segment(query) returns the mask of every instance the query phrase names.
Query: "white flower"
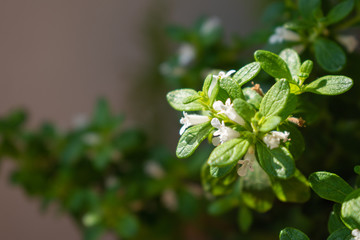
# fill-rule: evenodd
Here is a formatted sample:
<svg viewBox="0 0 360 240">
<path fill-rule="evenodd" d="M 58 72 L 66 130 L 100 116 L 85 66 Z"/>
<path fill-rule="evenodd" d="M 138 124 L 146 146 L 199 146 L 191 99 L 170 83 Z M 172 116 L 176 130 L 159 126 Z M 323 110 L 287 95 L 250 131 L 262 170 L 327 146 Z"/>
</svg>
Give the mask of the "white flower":
<svg viewBox="0 0 360 240">
<path fill-rule="evenodd" d="M 360 240 L 360 230 L 358 229 L 354 229 L 353 231 L 352 229 L 352 234 L 353 238 L 350 239 L 352 240 Z"/>
<path fill-rule="evenodd" d="M 196 55 L 195 50 L 193 46 L 189 44 L 182 44 L 179 49 L 178 52 L 178 60 L 180 65 L 182 66 L 186 66 L 190 64 L 194 59 Z"/>
<path fill-rule="evenodd" d="M 82 129 L 88 126 L 89 124 L 89 119 L 87 115 L 82 113 L 75 115 L 74 118 L 72 120 L 72 124 L 73 128 L 78 129 Z"/>
<path fill-rule="evenodd" d="M 237 172 L 239 176 L 246 176 L 248 170 L 253 171 L 254 171 L 253 166 L 253 162 L 257 160 L 256 159 L 254 149 L 253 147 L 249 147 L 248 151 L 247 152 L 243 158 L 243 160 L 239 160 L 238 163 L 242 165 L 242 166 L 238 168 Z"/>
<path fill-rule="evenodd" d="M 339 42 L 346 48 L 349 53 L 353 52 L 356 48 L 358 44 L 358 42 L 356 38 L 354 36 L 350 35 L 338 35 L 336 38 L 338 42 Z"/>
<path fill-rule="evenodd" d="M 161 200 L 165 207 L 169 209 L 171 211 L 176 211 L 178 207 L 178 203 L 176 194 L 173 189 L 167 189 L 162 193 Z"/>
<path fill-rule="evenodd" d="M 180 123 L 183 124 L 183 125 L 180 130 L 180 135 L 182 135 L 187 128 L 191 126 L 196 125 L 203 123 L 204 123 L 210 120 L 209 117 L 201 115 L 193 114 L 188 114 L 185 112 L 183 112 L 184 118 L 183 116 L 180 120 Z"/>
<path fill-rule="evenodd" d="M 87 133 L 82 137 L 83 142 L 89 146 L 94 146 L 99 144 L 101 140 L 100 136 L 97 133 L 91 132 Z"/>
<path fill-rule="evenodd" d="M 226 73 L 224 71 L 220 71 L 218 75 L 213 75 L 213 78 L 208 90 L 208 96 L 211 97 L 212 92 L 216 85 L 219 79 L 220 80 L 221 78 L 225 78 L 230 76 L 235 72 L 236 72 L 235 70 L 231 70 Z"/>
<path fill-rule="evenodd" d="M 203 35 L 207 35 L 214 31 L 215 30 L 220 27 L 221 23 L 220 19 L 217 17 L 212 17 L 205 21 L 205 22 L 202 26 L 200 31 Z"/>
<path fill-rule="evenodd" d="M 268 146 L 267 147 L 271 149 L 278 148 L 280 144 L 280 142 L 282 139 L 284 143 L 285 142 L 289 140 L 288 137 L 290 133 L 286 131 L 284 132 L 275 131 L 271 131 L 270 133 L 266 135 L 263 139 L 264 143 Z"/>
<path fill-rule="evenodd" d="M 145 163 L 144 170 L 147 175 L 155 179 L 162 179 L 165 175 L 165 173 L 162 167 L 157 162 L 150 160 Z"/>
<path fill-rule="evenodd" d="M 221 124 L 219 120 L 220 119 L 214 118 L 211 121 L 211 125 L 219 130 L 215 131 L 213 135 L 215 136 L 212 140 L 213 145 L 216 146 L 232 139 L 236 138 L 240 136 L 240 133 L 234 130 L 229 127 L 225 126 L 224 122 L 223 120 Z"/>
<path fill-rule="evenodd" d="M 282 27 L 277 27 L 274 34 L 270 36 L 269 41 L 270 45 L 271 44 L 281 43 L 285 41 L 297 42 L 301 40 L 300 35 L 295 32 L 292 31 L 285 28 L 286 27 L 280 26 Z"/>
<path fill-rule="evenodd" d="M 225 103 L 224 105 L 223 102 L 219 101 L 214 102 L 213 106 L 214 110 L 218 111 L 220 114 L 224 114 L 231 120 L 239 124 L 240 125 L 244 125 L 245 123 L 245 122 L 242 117 L 238 115 L 234 108 L 230 98 L 228 98 Z"/>
<path fill-rule="evenodd" d="M 299 54 L 301 54 L 305 49 L 305 45 L 303 44 L 298 44 L 294 46 L 292 46 L 292 49 L 298 53 Z"/>
</svg>

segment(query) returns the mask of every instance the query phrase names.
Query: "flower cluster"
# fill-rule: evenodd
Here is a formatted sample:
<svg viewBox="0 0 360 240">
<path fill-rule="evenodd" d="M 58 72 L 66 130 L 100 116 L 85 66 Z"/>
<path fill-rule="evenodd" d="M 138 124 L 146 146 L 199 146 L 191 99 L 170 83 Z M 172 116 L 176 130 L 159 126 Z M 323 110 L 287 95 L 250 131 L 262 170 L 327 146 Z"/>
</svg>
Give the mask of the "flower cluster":
<svg viewBox="0 0 360 240">
<path fill-rule="evenodd" d="M 359 229 L 355 229 L 353 230 L 352 231 L 352 236 L 351 240 L 360 240 L 360 230 Z"/>
</svg>

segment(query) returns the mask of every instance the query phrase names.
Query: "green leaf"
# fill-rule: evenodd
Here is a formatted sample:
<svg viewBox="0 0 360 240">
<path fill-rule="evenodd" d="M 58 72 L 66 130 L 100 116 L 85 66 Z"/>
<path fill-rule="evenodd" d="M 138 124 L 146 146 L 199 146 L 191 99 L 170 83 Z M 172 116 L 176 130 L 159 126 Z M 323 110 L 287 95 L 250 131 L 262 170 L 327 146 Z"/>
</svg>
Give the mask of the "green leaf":
<svg viewBox="0 0 360 240">
<path fill-rule="evenodd" d="M 220 81 L 220 87 L 226 91 L 229 95 L 232 100 L 233 100 L 237 98 L 244 98 L 241 87 L 231 78 L 227 78 L 229 77 L 225 78 L 222 78 Z"/>
<path fill-rule="evenodd" d="M 302 84 L 308 77 L 309 77 L 312 71 L 313 67 L 313 62 L 311 60 L 307 60 L 301 64 L 300 71 L 298 75 L 299 79 L 300 78 Z"/>
<path fill-rule="evenodd" d="M 185 105 L 193 102 L 200 99 L 201 97 L 198 93 L 197 95 L 193 95 L 188 97 L 185 99 L 184 98 L 183 104 L 185 104 Z"/>
<path fill-rule="evenodd" d="M 249 122 L 251 121 L 251 118 L 255 115 L 256 111 L 256 110 L 251 104 L 247 102 L 242 99 L 238 98 L 233 101 L 233 105 L 236 112 L 245 120 Z"/>
<path fill-rule="evenodd" d="M 236 161 L 235 163 L 224 167 L 210 166 L 210 174 L 214 177 L 218 178 L 219 177 L 223 177 L 228 174 L 228 173 L 232 171 L 232 169 L 237 165 Z"/>
<path fill-rule="evenodd" d="M 272 187 L 275 194 L 280 201 L 286 202 L 303 203 L 309 200 L 310 196 L 310 188 L 306 178 L 305 177 L 299 170 L 296 170 L 294 176 L 290 178 L 285 180 L 272 177 L 270 177 L 272 183 Z"/>
<path fill-rule="evenodd" d="M 223 167 L 234 163 L 241 159 L 245 154 L 249 146 L 249 141 L 245 139 L 237 138 L 228 141 L 216 147 L 212 152 L 208 160 L 208 164 L 211 166 Z"/>
<path fill-rule="evenodd" d="M 128 238 L 135 236 L 139 230 L 139 222 L 135 215 L 128 213 L 125 214 L 119 217 L 118 221 L 116 223 L 116 231 L 121 237 Z"/>
<path fill-rule="evenodd" d="M 241 86 L 242 86 L 257 76 L 261 69 L 260 64 L 261 63 L 255 62 L 248 64 L 243 67 L 236 72 L 233 77 L 234 80 Z"/>
<path fill-rule="evenodd" d="M 281 117 L 277 116 L 270 116 L 266 118 L 265 119 L 260 125 L 259 131 L 265 133 L 270 131 L 274 129 L 279 125 L 281 121 Z"/>
<path fill-rule="evenodd" d="M 278 113 L 278 116 L 280 116 L 282 121 L 286 120 L 295 110 L 297 105 L 297 96 L 295 94 L 291 93 L 290 93 L 285 105 L 282 110 Z M 291 85 L 293 85 L 292 83 Z"/>
<path fill-rule="evenodd" d="M 293 228 L 288 227 L 282 230 L 281 230 L 279 238 L 281 239 L 279 240 L 310 240 L 308 236 L 300 230 Z"/>
<path fill-rule="evenodd" d="M 336 5 L 335 7 L 331 9 L 327 16 L 325 17 L 325 21 L 327 25 L 333 24 L 340 21 L 350 14 L 354 7 L 354 0 L 345 0 Z"/>
<path fill-rule="evenodd" d="M 216 96 L 212 94 L 214 98 L 211 98 L 210 101 L 210 106 L 212 106 L 215 101 L 215 100 L 219 100 L 224 103 L 225 103 L 228 98 L 230 98 L 230 97 L 227 91 L 222 88 L 221 89 L 219 85 L 216 86 L 213 92 L 213 93 L 215 92 L 217 93 Z"/>
<path fill-rule="evenodd" d="M 340 229 L 332 233 L 327 239 L 328 240 L 349 240 L 353 239 L 352 237 L 351 230 L 350 230 L 347 228 L 343 228 L 341 229 Z"/>
<path fill-rule="evenodd" d="M 213 74 L 208 74 L 206 78 L 205 79 L 203 86 L 202 91 L 207 94 L 210 86 L 212 82 L 213 78 Z"/>
<path fill-rule="evenodd" d="M 197 96 L 198 94 L 195 90 L 191 89 L 179 89 L 181 90 L 176 90 L 172 91 L 167 94 L 167 99 L 169 103 L 175 110 L 182 111 L 197 111 L 202 110 L 202 106 L 198 101 L 194 101 L 190 103 L 186 104 L 184 103 L 189 97 L 193 96 Z"/>
<path fill-rule="evenodd" d="M 222 198 L 221 199 L 214 201 L 216 202 L 211 203 L 208 209 L 208 212 L 212 215 L 220 215 L 225 213 L 230 210 L 234 208 L 239 204 L 239 200 L 237 199 L 232 196 L 228 197 Z"/>
<path fill-rule="evenodd" d="M 342 205 L 341 211 L 341 215 L 342 219 L 346 226 L 347 226 L 351 229 L 360 229 L 360 189 L 357 189 L 352 192 L 346 196 Z"/>
<path fill-rule="evenodd" d="M 237 220 L 239 227 L 242 232 L 247 232 L 251 226 L 253 221 L 253 217 L 251 212 L 247 207 L 243 206 L 241 206 L 238 211 L 238 215 Z"/>
<path fill-rule="evenodd" d="M 236 173 L 236 168 L 232 169 L 231 173 L 223 177 L 218 177 L 214 178 L 210 173 L 210 166 L 206 163 L 202 166 L 201 173 L 201 180 L 204 190 L 211 193 L 212 195 L 217 196 L 227 194 L 233 192 L 233 186 L 235 182 L 238 177 Z"/>
<path fill-rule="evenodd" d="M 103 127 L 107 125 L 111 120 L 111 115 L 110 108 L 108 102 L 104 99 L 101 98 L 97 100 L 97 101 L 94 113 L 93 112 L 92 124 L 98 127 Z"/>
<path fill-rule="evenodd" d="M 176 153 L 177 157 L 180 158 L 186 158 L 192 155 L 193 153 L 204 139 L 208 137 L 213 128 L 210 123 L 211 122 L 207 122 L 202 124 L 196 125 L 187 129 L 181 136 L 177 146 Z"/>
<path fill-rule="evenodd" d="M 321 12 L 321 0 L 310 0 L 312 1 L 306 0 L 299 0 L 298 2 L 299 10 L 304 19 L 314 19 L 315 16 L 319 15 L 319 12 Z"/>
<path fill-rule="evenodd" d="M 289 69 L 286 63 L 282 58 L 275 54 L 271 52 L 263 50 L 257 50 L 254 55 L 256 61 L 260 63 L 261 64 L 261 68 L 270 75 L 275 78 L 280 78 L 278 79 L 284 78 L 288 80 L 288 81 L 292 81 L 292 77 Z"/>
<path fill-rule="evenodd" d="M 258 94 L 260 93 L 258 93 L 254 90 L 249 87 L 248 88 L 244 88 L 243 91 L 245 98 L 246 101 L 251 104 L 257 109 L 259 109 L 260 105 L 261 102 L 263 97 Z"/>
<path fill-rule="evenodd" d="M 281 52 L 279 55 L 286 63 L 289 69 L 292 76 L 293 81 L 290 82 L 294 82 L 299 83 L 297 78 L 300 68 L 301 65 L 299 56 L 296 51 L 295 51 L 292 49 L 286 49 L 282 51 Z"/>
<path fill-rule="evenodd" d="M 289 178 L 294 175 L 295 171 L 295 164 L 293 159 L 289 151 L 285 147 L 281 147 L 270 149 L 262 142 L 258 142 L 256 145 L 256 151 L 259 162 L 261 166 L 268 174 L 278 178 L 285 179 Z"/>
<path fill-rule="evenodd" d="M 282 111 L 285 107 L 290 93 L 290 89 L 289 84 L 288 82 L 284 80 L 280 80 L 273 85 L 265 95 L 260 105 L 260 109 L 259 111 L 262 115 L 266 117 L 274 115 L 276 115 Z"/>
<path fill-rule="evenodd" d="M 271 183 L 269 177 L 265 172 L 260 166 L 257 161 L 253 161 L 253 171 L 248 171 L 247 175 L 243 177 L 243 188 L 240 196 L 246 205 L 250 208 L 258 212 L 262 213 L 267 211 L 271 209 L 273 204 L 274 198 L 274 194 L 271 188 Z"/>
<path fill-rule="evenodd" d="M 325 172 L 315 172 L 310 175 L 309 178 L 310 185 L 315 192 L 321 197 L 325 199 L 339 203 L 342 203 L 347 195 L 353 191 L 353 188 L 339 176 L 333 173 Z"/>
<path fill-rule="evenodd" d="M 360 165 L 358 165 L 354 167 L 354 172 L 359 175 L 360 175 Z"/>
<path fill-rule="evenodd" d="M 305 150 L 305 142 L 303 137 L 301 133 L 294 124 L 290 123 L 286 123 L 288 124 L 283 124 L 279 127 L 279 131 L 283 131 L 282 132 L 286 131 L 290 133 L 289 136 L 291 140 L 284 143 L 286 147 L 290 152 L 295 160 L 297 160 Z"/>
<path fill-rule="evenodd" d="M 88 227 L 84 228 L 83 233 L 83 239 L 86 240 L 97 240 L 102 236 L 100 235 L 104 234 L 105 230 L 103 227 L 96 225 L 97 226 Z"/>
<path fill-rule="evenodd" d="M 341 94 L 349 90 L 353 85 L 353 80 L 345 76 L 333 76 L 329 75 L 331 76 L 325 76 L 318 79 L 314 81 L 307 85 L 304 89 L 305 92 L 310 92 L 323 95 L 336 95 Z"/>
<path fill-rule="evenodd" d="M 314 41 L 315 56 L 317 61 L 321 67 L 325 70 L 329 72 L 337 72 L 341 70 L 344 66 L 346 62 L 346 56 L 344 52 L 340 46 L 335 42 L 328 39 L 323 38 L 319 38 Z"/>
<path fill-rule="evenodd" d="M 342 205 L 336 204 L 333 206 L 333 210 L 330 214 L 329 220 L 328 223 L 328 230 L 330 234 L 338 230 L 346 227 L 343 223 L 340 217 L 341 211 L 341 206 Z"/>
</svg>

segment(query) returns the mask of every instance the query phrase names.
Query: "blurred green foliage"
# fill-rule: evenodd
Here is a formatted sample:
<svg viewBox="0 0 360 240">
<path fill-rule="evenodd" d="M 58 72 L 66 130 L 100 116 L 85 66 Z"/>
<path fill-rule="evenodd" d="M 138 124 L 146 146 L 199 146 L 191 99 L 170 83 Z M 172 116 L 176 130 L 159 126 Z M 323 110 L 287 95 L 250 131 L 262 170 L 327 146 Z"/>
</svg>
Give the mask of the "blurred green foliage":
<svg viewBox="0 0 360 240">
<path fill-rule="evenodd" d="M 266 201 L 260 203 L 247 197 L 247 205 L 240 204 L 243 200 L 238 197 L 237 184 L 229 186 L 230 179 L 222 179 L 223 187 L 217 189 L 218 184 L 201 183 L 200 174 L 206 177 L 209 172 L 203 165 L 211 151 L 211 147 L 201 146 L 196 154 L 185 160 L 179 160 L 163 146 L 151 143 L 142 129 L 123 127 L 124 116 L 112 115 L 105 100 L 98 100 L 92 118 L 65 132 L 48 122 L 37 129 L 27 129 L 26 124 L 27 114 L 23 111 L 14 111 L 0 118 L 0 160 L 13 160 L 15 167 L 10 179 L 29 195 L 41 200 L 43 208 L 55 203 L 63 212 L 69 214 L 82 231 L 84 240 L 98 239 L 105 233 L 111 232 L 119 239 L 278 239 L 278 232 L 286 227 L 296 227 L 307 233 L 311 239 L 325 239 L 329 234 L 325 226 L 332 208 L 331 203 L 314 195 L 306 204 L 292 204 L 273 201 L 274 196 L 270 192 L 269 201 L 273 205 L 271 211 Z M 163 87 L 172 90 L 178 87 L 200 89 L 204 78 L 215 70 L 239 68 L 253 59 L 252 50 L 259 48 L 277 53 L 290 46 L 300 51 L 301 60 L 310 59 L 315 62 L 310 76 L 313 80 L 330 72 L 348 76 L 355 81 L 354 87 L 346 94 L 330 98 L 304 93 L 293 116 L 305 118 L 307 127 L 299 129 L 304 136 L 305 150 L 296 163 L 297 167 L 306 176 L 315 171 L 324 170 L 337 173 L 353 186 L 359 187 L 360 179 L 353 174 L 353 167 L 359 163 L 360 122 L 359 117 L 360 108 L 358 79 L 360 75 L 357 68 L 360 57 L 358 49 L 350 49 L 339 36 L 358 34 L 360 4 L 358 0 L 337 1 L 333 0 L 299 1 L 272 1 L 261 17 L 263 29 L 259 29 L 249 36 L 243 37 L 235 36 L 228 42 L 224 40 L 224 29 L 217 18 L 202 18 L 190 28 L 175 26 L 167 28 L 168 35 L 179 43 L 179 50 L 159 67 L 163 77 Z M 277 27 L 291 31 L 297 41 L 268 41 L 276 32 L 289 33 L 283 30 L 275 31 Z M 270 77 L 261 73 L 257 80 L 266 91 L 270 86 Z M 336 228 L 336 219 L 332 218 L 331 232 Z M 249 209 L 256 204 L 261 206 L 257 212 Z M 292 228 L 288 228 L 283 234 L 297 232 Z M 310 66 L 301 66 L 305 75 Z M 249 81 L 244 86 L 250 88 L 254 85 Z M 254 97 L 253 105 L 260 101 Z M 245 96 L 253 93 L 244 91 Z"/>
</svg>

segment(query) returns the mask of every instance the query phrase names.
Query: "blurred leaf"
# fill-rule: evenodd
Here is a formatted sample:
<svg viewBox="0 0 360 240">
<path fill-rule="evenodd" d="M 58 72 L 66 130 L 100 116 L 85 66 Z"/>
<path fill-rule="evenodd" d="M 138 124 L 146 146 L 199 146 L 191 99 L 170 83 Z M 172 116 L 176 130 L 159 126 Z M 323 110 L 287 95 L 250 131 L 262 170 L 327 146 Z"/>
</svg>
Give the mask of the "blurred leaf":
<svg viewBox="0 0 360 240">
<path fill-rule="evenodd" d="M 318 63 L 323 69 L 329 72 L 337 72 L 341 70 L 345 66 L 346 60 L 346 56 L 344 52 L 340 46 L 336 43 L 335 42 L 328 39 L 323 38 L 319 38 L 314 41 L 315 56 Z"/>
<path fill-rule="evenodd" d="M 234 208 L 239 204 L 239 200 L 233 197 L 233 196 L 229 196 L 227 197 L 221 198 L 211 203 L 208 209 L 208 212 L 212 215 L 220 215 L 225 213 L 230 210 Z"/>
<path fill-rule="evenodd" d="M 213 177 L 210 173 L 210 166 L 206 163 L 202 166 L 201 173 L 201 177 L 202 183 L 204 190 L 211 193 L 215 196 L 217 196 L 227 194 L 233 191 L 233 186 L 235 182 L 236 178 L 237 180 L 236 168 L 233 168 L 231 173 L 223 177 Z"/>
<path fill-rule="evenodd" d="M 252 224 L 253 220 L 253 216 L 251 212 L 248 208 L 244 206 L 240 206 L 238 211 L 238 215 L 237 220 L 239 227 L 242 232 L 247 232 L 250 228 Z"/>
<path fill-rule="evenodd" d="M 89 227 L 84 229 L 84 231 L 83 240 L 98 240 L 104 232 L 104 229 L 100 226 L 92 226 L 94 227 Z"/>
<path fill-rule="evenodd" d="M 258 212 L 265 212 L 271 209 L 273 204 L 274 196 L 271 186 L 270 180 L 268 176 L 255 160 L 252 167 L 254 171 L 248 171 L 247 175 L 243 179 L 243 188 L 240 196 L 246 205 L 250 208 Z"/>
<path fill-rule="evenodd" d="M 316 15 L 317 17 L 321 11 L 321 0 L 310 0 L 312 1 L 306 0 L 299 0 L 298 3 L 299 10 L 304 19 L 314 19 Z"/>
<path fill-rule="evenodd" d="M 354 170 L 356 174 L 360 175 L 360 165 L 358 165 L 354 167 Z"/>
<path fill-rule="evenodd" d="M 129 213 L 125 213 L 119 217 L 116 228 L 116 232 L 122 237 L 125 238 L 129 238 L 135 236 L 139 230 L 139 223 L 137 219 L 134 215 Z"/>
<path fill-rule="evenodd" d="M 294 176 L 290 178 L 285 180 L 272 177 L 270 177 L 272 183 L 272 187 L 274 191 L 274 192 L 278 199 L 284 202 L 288 202 L 303 203 L 309 200 L 310 198 L 310 188 L 306 178 L 305 177 L 299 170 L 296 170 Z"/>
<path fill-rule="evenodd" d="M 286 147 L 290 152 L 295 160 L 296 160 L 301 156 L 305 149 L 305 142 L 303 137 L 301 133 L 294 124 L 290 123 L 280 125 L 278 130 L 283 132 L 286 131 L 290 133 L 289 136 L 291 140 L 284 143 Z"/>
<path fill-rule="evenodd" d="M 340 21 L 350 14 L 350 13 L 354 7 L 354 0 L 344 0 L 331 9 L 327 16 L 325 17 L 324 21 L 329 25 L 336 23 Z"/>
</svg>

